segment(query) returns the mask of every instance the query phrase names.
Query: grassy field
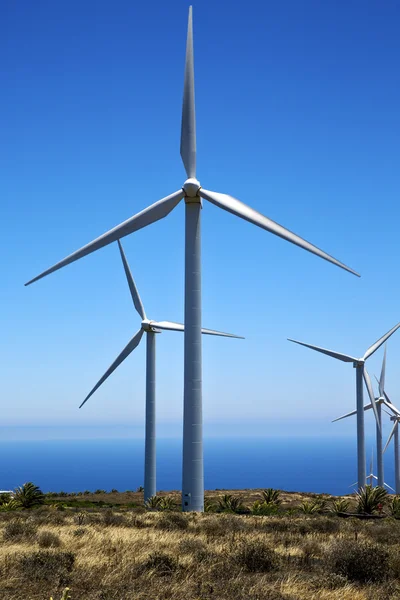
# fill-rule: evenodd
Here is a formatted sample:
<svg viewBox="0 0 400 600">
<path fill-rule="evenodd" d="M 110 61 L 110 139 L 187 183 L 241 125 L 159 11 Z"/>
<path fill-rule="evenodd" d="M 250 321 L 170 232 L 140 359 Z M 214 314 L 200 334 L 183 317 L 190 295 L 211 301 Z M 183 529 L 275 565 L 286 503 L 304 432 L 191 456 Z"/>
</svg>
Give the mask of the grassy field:
<svg viewBox="0 0 400 600">
<path fill-rule="evenodd" d="M 332 600 L 400 600 L 400 521 L 392 517 L 363 520 L 340 517 L 331 513 L 334 497 L 282 492 L 272 515 L 235 514 L 221 501 L 226 494 L 243 499 L 238 512 L 262 499 L 262 490 L 221 491 L 207 492 L 207 505 L 213 512 L 202 514 L 183 514 L 177 510 L 146 510 L 141 507 L 142 494 L 132 492 L 87 494 L 46 497 L 46 505 L 27 510 L 0 512 L 0 600 L 60 600 L 63 595 L 74 600 Z M 307 512 L 317 502 L 320 512 Z M 163 494 L 179 502 L 178 494 Z M 382 514 L 389 514 L 387 501 Z"/>
</svg>

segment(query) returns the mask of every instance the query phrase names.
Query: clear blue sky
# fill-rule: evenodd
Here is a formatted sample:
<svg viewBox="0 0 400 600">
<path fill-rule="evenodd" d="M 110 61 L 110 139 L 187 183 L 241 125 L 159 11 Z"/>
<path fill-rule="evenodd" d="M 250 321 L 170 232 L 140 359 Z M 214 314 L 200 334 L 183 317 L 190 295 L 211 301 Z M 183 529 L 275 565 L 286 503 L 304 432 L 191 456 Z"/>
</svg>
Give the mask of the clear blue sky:
<svg viewBox="0 0 400 600">
<path fill-rule="evenodd" d="M 194 28 L 198 156 L 198 178 L 206 188 L 229 193 L 316 244 L 361 273 L 361 280 L 271 235 L 208 204 L 203 209 L 203 326 L 241 333 L 246 341 L 204 338 L 204 417 L 206 424 L 226 418 L 244 433 L 277 431 L 287 426 L 305 432 L 351 433 L 355 424 L 330 425 L 330 419 L 355 407 L 353 368 L 286 342 L 291 337 L 358 355 L 399 320 L 399 220 L 400 68 L 399 3 L 366 1 L 330 2 L 310 1 L 234 3 L 209 1 L 194 5 Z M 145 344 L 136 351 L 79 412 L 80 402 L 138 328 L 140 319 L 133 308 L 115 244 L 106 248 L 25 289 L 23 283 L 95 237 L 181 186 L 185 176 L 179 153 L 180 121 L 188 3 L 179 0 L 146 2 L 88 0 L 60 2 L 22 0 L 2 3 L 0 23 L 2 90 L 0 97 L 1 297 L 1 423 L 78 426 L 143 425 Z M 183 320 L 184 204 L 166 219 L 125 239 L 124 246 L 149 318 Z M 158 416 L 165 426 L 181 421 L 183 386 L 183 337 L 164 333 L 157 338 Z M 387 388 L 400 403 L 397 374 L 400 357 L 400 332 L 389 340 Z M 380 370 L 381 351 L 369 361 L 371 374 Z"/>
</svg>

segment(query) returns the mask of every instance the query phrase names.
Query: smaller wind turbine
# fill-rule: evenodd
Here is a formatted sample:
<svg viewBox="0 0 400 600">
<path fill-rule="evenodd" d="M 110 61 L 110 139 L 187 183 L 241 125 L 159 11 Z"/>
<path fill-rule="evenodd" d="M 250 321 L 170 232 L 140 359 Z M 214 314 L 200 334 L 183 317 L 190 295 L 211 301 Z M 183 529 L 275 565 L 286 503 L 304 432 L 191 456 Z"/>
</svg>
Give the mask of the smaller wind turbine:
<svg viewBox="0 0 400 600">
<path fill-rule="evenodd" d="M 372 448 L 371 455 L 370 468 L 370 472 L 367 476 L 366 478 L 367 484 L 373 487 L 374 480 L 376 481 L 378 486 L 383 487 L 385 487 L 394 492 L 394 490 L 391 486 L 384 482 L 383 483 L 382 485 L 379 483 L 378 478 L 373 472 L 373 450 Z M 357 485 L 357 481 L 350 486 L 351 487 L 353 487 Z"/>
<path fill-rule="evenodd" d="M 184 332 L 184 324 L 167 321 L 154 321 L 147 318 L 142 302 L 132 275 L 121 244 L 118 239 L 119 248 L 127 280 L 135 308 L 142 320 L 140 328 L 86 397 L 79 408 L 81 408 L 94 393 L 129 355 L 139 344 L 144 333 L 146 333 L 147 341 L 146 372 L 146 404 L 145 427 L 145 457 L 144 480 L 144 502 L 156 494 L 156 451 L 155 404 L 156 398 L 155 375 L 156 354 L 155 335 L 163 330 Z M 244 339 L 240 336 L 208 329 L 202 329 L 202 334 Z"/>
<path fill-rule="evenodd" d="M 399 445 L 399 432 L 398 427 L 400 420 L 400 412 L 392 405 L 391 409 L 393 414 L 391 414 L 386 411 L 389 415 L 391 420 L 394 424 L 390 434 L 383 451 L 385 453 L 387 449 L 392 438 L 394 436 L 394 460 L 395 482 L 395 493 L 400 495 L 400 468 Z"/>
<path fill-rule="evenodd" d="M 356 368 L 356 396 L 357 400 L 356 404 L 357 412 L 357 460 L 358 466 L 357 471 L 358 484 L 359 488 L 365 487 L 366 477 L 366 464 L 365 447 L 364 424 L 363 385 L 363 377 L 368 390 L 370 398 L 374 397 L 371 383 L 369 375 L 365 368 L 365 363 L 368 358 L 377 351 L 380 346 L 400 327 L 399 323 L 368 348 L 363 357 L 359 358 L 355 358 L 351 356 L 326 349 L 291 339 L 288 340 L 317 351 L 342 361 L 353 363 L 353 367 Z M 379 426 L 379 419 L 376 404 L 372 401 L 372 406 L 378 426 Z"/>
<path fill-rule="evenodd" d="M 372 408 L 374 403 L 376 407 L 376 435 L 377 457 L 377 467 L 378 485 L 382 487 L 384 484 L 384 466 L 383 457 L 382 434 L 382 419 L 381 410 L 382 404 L 386 405 L 391 408 L 390 404 L 386 399 L 384 395 L 384 389 L 386 365 L 386 343 L 384 353 L 380 378 L 378 381 L 379 387 L 379 397 L 376 398 L 373 393 L 372 385 L 367 388 L 371 403 L 364 406 L 364 412 Z M 336 422 L 353 415 L 357 414 L 357 411 L 353 411 L 331 421 Z"/>
</svg>

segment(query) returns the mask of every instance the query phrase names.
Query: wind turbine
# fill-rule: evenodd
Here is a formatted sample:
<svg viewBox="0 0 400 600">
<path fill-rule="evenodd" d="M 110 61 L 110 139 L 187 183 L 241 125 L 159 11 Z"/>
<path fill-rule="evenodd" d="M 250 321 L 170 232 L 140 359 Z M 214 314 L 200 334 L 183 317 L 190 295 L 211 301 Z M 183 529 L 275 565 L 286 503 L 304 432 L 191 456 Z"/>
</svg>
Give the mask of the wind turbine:
<svg viewBox="0 0 400 600">
<path fill-rule="evenodd" d="M 398 427 L 400 420 L 400 413 L 396 408 L 396 412 L 393 414 L 388 413 L 392 422 L 394 422 L 394 424 L 391 432 L 384 448 L 383 452 L 387 452 L 386 451 L 393 436 L 394 436 L 394 460 L 395 482 L 395 493 L 400 495 L 400 467 L 399 444 L 399 432 Z M 393 407 L 390 408 L 394 412 Z"/>
<path fill-rule="evenodd" d="M 387 349 L 385 344 L 384 354 L 380 378 L 378 381 L 379 387 L 379 397 L 375 398 L 373 391 L 372 385 L 367 388 L 371 403 L 364 406 L 364 412 L 372 408 L 373 408 L 373 403 L 376 407 L 376 436 L 377 458 L 377 467 L 378 485 L 382 487 L 384 484 L 384 467 L 383 456 L 382 433 L 382 417 L 381 410 L 382 404 L 386 405 L 391 408 L 390 404 L 386 399 L 383 392 L 385 380 L 386 362 L 386 353 Z M 336 422 L 353 415 L 357 414 L 357 411 L 353 411 L 331 421 Z M 372 397 L 370 394 L 372 391 Z"/>
<path fill-rule="evenodd" d="M 146 403 L 145 426 L 145 457 L 144 480 L 144 502 L 156 494 L 156 387 L 155 383 L 156 361 L 156 334 L 163 330 L 184 332 L 184 324 L 167 321 L 154 321 L 147 318 L 144 307 L 129 267 L 121 242 L 117 240 L 123 265 L 134 306 L 142 320 L 140 328 L 86 397 L 79 408 L 81 408 L 94 393 L 118 367 L 133 351 L 140 343 L 142 337 L 146 332 Z M 235 335 L 207 329 L 202 329 L 202 334 L 244 339 Z"/>
<path fill-rule="evenodd" d="M 384 481 L 381 485 L 379 482 L 378 478 L 373 472 L 373 451 L 372 449 L 371 455 L 370 468 L 370 472 L 368 476 L 367 474 L 366 480 L 367 484 L 373 487 L 374 480 L 376 481 L 378 486 L 383 487 L 385 487 L 393 491 L 395 490 L 389 485 L 385 482 Z M 357 486 L 357 482 L 355 482 L 349 487 L 352 487 Z"/>
<path fill-rule="evenodd" d="M 368 358 L 377 351 L 380 346 L 400 327 L 400 322 L 371 346 L 367 350 L 362 358 L 355 358 L 351 356 L 326 349 L 291 339 L 288 340 L 317 351 L 342 361 L 353 363 L 353 367 L 356 368 L 356 397 L 357 431 L 357 479 L 359 488 L 365 487 L 366 478 L 366 464 L 365 447 L 364 424 L 363 387 L 363 378 L 367 387 L 370 398 L 374 398 L 371 381 L 368 373 L 365 367 L 365 363 Z M 372 401 L 372 405 L 375 415 L 377 426 L 380 427 L 378 414 L 376 404 Z"/>
<path fill-rule="evenodd" d="M 184 403 L 182 507 L 184 511 L 204 511 L 204 484 L 202 418 L 202 362 L 201 339 L 201 217 L 202 201 L 206 200 L 212 204 L 280 237 L 356 275 L 357 273 L 333 257 L 230 195 L 205 190 L 196 178 L 196 132 L 192 19 L 192 7 L 189 7 L 181 130 L 181 138 L 180 151 L 187 177 L 183 185 L 176 191 L 153 204 L 70 255 L 27 283 L 27 285 L 117 240 L 165 217 L 184 199 L 185 203 L 185 316 L 184 353 Z"/>
</svg>

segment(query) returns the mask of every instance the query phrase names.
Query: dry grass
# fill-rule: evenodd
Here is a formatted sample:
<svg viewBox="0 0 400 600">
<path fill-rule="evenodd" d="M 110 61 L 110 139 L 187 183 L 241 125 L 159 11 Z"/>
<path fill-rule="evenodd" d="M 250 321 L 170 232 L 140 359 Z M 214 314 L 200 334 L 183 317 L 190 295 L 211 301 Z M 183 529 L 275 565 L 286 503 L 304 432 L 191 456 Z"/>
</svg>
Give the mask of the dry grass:
<svg viewBox="0 0 400 600">
<path fill-rule="evenodd" d="M 98 508 L 87 510 L 68 508 L 61 511 L 50 506 L 39 509 L 12 513 L 0 513 L 0 600 L 60 600 L 63 591 L 68 585 L 71 600 L 226 600 L 380 600 L 394 600 L 400 597 L 400 589 L 396 582 L 400 574 L 400 522 L 394 520 L 357 522 L 336 517 L 287 515 L 265 517 L 227 514 L 193 514 L 145 512 L 130 508 Z M 360 583 L 358 579 L 358 545 L 363 546 L 363 560 L 368 560 L 368 549 L 379 548 L 382 555 L 389 555 L 380 581 Z M 301 494 L 282 494 L 283 506 L 298 506 L 306 496 Z M 334 549 L 340 546 L 342 554 L 351 562 L 351 569 L 336 563 Z M 259 498 L 256 490 L 240 492 L 246 503 L 250 504 Z M 208 496 L 220 496 L 222 492 L 218 491 Z M 139 502 L 130 495 L 128 502 Z M 350 578 L 342 573 L 352 573 Z"/>
</svg>

